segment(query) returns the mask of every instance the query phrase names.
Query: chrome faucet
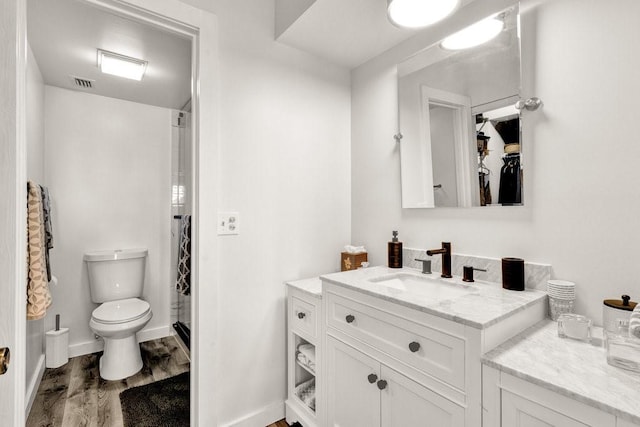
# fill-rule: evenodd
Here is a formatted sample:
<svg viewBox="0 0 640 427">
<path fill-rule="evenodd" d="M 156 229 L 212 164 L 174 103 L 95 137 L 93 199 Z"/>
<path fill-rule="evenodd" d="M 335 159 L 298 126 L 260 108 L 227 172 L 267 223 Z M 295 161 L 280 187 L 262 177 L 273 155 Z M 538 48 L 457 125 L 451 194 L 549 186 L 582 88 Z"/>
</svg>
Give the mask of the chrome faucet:
<svg viewBox="0 0 640 427">
<path fill-rule="evenodd" d="M 451 271 L 451 242 L 442 242 L 442 249 L 437 249 L 427 250 L 426 252 L 428 256 L 442 254 L 442 272 L 441 277 L 446 278 L 452 278 Z"/>
</svg>

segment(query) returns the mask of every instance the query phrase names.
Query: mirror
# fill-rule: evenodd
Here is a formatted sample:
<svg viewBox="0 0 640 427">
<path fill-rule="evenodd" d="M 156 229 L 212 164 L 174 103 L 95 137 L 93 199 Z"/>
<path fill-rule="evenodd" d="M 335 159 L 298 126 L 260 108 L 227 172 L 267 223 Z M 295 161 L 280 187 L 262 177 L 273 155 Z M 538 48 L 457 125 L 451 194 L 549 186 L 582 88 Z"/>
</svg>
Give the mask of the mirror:
<svg viewBox="0 0 640 427">
<path fill-rule="evenodd" d="M 454 50 L 444 48 L 441 41 L 419 52 L 398 65 L 399 120 L 401 160 L 402 208 L 461 207 L 522 205 L 522 172 L 520 119 L 515 104 L 520 98 L 520 46 L 518 30 L 518 9 L 517 4 L 491 17 L 503 21 L 502 30 L 492 40 L 473 48 Z"/>
</svg>

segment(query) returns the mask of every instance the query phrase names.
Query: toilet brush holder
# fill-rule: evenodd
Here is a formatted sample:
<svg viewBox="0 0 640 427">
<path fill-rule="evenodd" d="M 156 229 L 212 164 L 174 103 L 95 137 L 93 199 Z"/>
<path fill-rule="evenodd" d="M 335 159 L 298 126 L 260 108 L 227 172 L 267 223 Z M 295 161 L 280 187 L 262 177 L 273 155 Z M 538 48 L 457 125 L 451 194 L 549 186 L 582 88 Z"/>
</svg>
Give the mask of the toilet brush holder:
<svg viewBox="0 0 640 427">
<path fill-rule="evenodd" d="M 46 368 L 57 368 L 67 363 L 68 361 L 68 352 L 69 332 L 69 328 L 61 328 L 58 330 L 51 330 L 46 333 L 46 355 L 45 364 Z"/>
</svg>

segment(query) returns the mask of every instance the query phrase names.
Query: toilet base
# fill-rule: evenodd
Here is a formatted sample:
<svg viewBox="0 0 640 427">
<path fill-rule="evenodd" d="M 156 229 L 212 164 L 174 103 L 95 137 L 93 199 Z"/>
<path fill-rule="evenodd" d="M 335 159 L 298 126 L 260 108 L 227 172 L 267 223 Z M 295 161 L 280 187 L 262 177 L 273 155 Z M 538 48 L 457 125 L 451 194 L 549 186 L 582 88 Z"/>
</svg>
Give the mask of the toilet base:
<svg viewBox="0 0 640 427">
<path fill-rule="evenodd" d="M 120 380 L 132 376 L 141 370 L 143 365 L 140 348 L 134 333 L 133 335 L 123 338 L 104 338 L 104 351 L 103 355 L 100 359 L 99 366 L 100 377 L 106 380 Z"/>
</svg>

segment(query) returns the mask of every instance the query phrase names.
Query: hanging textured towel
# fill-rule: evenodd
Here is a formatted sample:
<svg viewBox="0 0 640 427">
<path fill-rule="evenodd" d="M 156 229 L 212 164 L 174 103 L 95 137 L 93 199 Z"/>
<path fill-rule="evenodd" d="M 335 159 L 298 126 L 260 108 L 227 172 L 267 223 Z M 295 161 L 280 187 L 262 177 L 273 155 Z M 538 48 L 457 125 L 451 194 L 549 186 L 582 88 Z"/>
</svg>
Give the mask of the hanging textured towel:
<svg viewBox="0 0 640 427">
<path fill-rule="evenodd" d="M 190 295 L 190 273 L 191 265 L 190 261 L 191 243 L 191 215 L 183 215 L 181 222 L 181 230 L 179 246 L 176 287 L 177 291 L 184 295 Z"/>
<path fill-rule="evenodd" d="M 46 314 L 46 310 L 52 303 L 51 296 L 49 291 L 46 268 L 46 256 L 45 252 L 46 242 L 42 201 L 42 190 L 39 185 L 28 181 L 27 188 L 28 192 L 27 207 L 27 230 L 28 242 L 27 259 L 28 269 L 27 292 L 27 320 L 35 320 L 43 318 Z"/>
<path fill-rule="evenodd" d="M 46 263 L 47 279 L 49 282 L 52 280 L 52 276 L 50 262 L 50 257 L 49 250 L 53 248 L 53 237 L 51 221 L 51 214 L 50 199 L 49 192 L 47 187 L 41 186 L 42 192 L 42 199 L 43 215 L 45 238 L 45 255 Z"/>
</svg>

